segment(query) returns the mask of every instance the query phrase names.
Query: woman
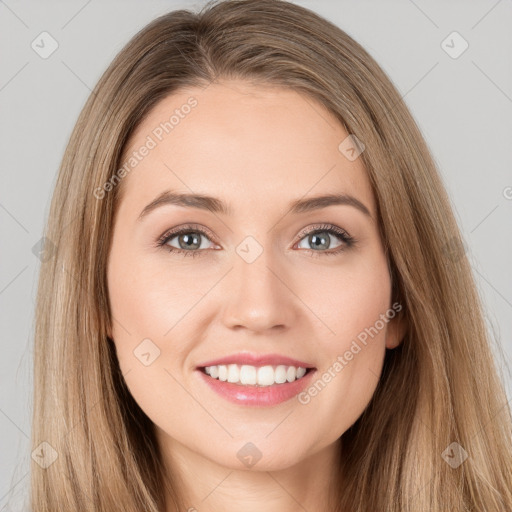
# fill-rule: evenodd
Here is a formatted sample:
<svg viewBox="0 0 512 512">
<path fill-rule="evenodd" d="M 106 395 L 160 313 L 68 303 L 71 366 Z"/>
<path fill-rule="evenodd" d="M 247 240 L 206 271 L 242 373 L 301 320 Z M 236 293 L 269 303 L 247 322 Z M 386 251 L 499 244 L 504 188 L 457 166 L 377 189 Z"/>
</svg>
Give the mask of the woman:
<svg viewBox="0 0 512 512">
<path fill-rule="evenodd" d="M 283 1 L 234 1 L 210 4 L 199 14 L 179 10 L 158 18 L 138 33 L 112 62 L 83 109 L 64 155 L 45 235 L 55 246 L 54 256 L 41 269 L 37 306 L 33 440 L 46 463 L 33 465 L 32 510 L 155 511 L 265 510 L 374 511 L 512 510 L 512 425 L 510 409 L 492 357 L 479 300 L 449 201 L 422 135 L 393 85 L 369 54 L 343 31 L 306 9 Z"/>
</svg>

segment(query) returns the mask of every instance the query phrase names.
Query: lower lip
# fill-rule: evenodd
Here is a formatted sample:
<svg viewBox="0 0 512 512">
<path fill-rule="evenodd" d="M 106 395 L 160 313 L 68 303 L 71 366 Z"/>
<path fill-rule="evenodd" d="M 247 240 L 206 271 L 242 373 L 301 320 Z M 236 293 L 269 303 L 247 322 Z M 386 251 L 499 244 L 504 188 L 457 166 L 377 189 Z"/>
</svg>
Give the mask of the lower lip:
<svg viewBox="0 0 512 512">
<path fill-rule="evenodd" d="M 290 383 L 275 384 L 268 386 L 261 386 L 243 385 L 231 383 L 212 378 L 206 374 L 201 370 L 197 370 L 200 374 L 207 385 L 214 391 L 229 401 L 240 405 L 261 406 L 273 406 L 286 401 L 296 396 L 308 386 L 316 370 L 311 370 L 301 378 Z"/>
</svg>

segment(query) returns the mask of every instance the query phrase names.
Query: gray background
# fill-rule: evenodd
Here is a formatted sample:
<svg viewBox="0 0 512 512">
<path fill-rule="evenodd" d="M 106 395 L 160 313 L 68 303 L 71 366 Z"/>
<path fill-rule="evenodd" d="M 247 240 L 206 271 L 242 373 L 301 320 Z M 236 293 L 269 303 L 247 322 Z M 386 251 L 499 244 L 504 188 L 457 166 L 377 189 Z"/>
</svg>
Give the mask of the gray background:
<svg viewBox="0 0 512 512">
<path fill-rule="evenodd" d="M 27 498 L 31 449 L 29 437 L 31 416 L 33 311 L 39 261 L 31 249 L 40 240 L 59 163 L 76 119 L 90 91 L 110 61 L 135 32 L 158 15 L 177 8 L 199 8 L 204 2 L 148 1 L 0 1 L 0 37 L 2 53 L 0 72 L 0 133 L 1 155 L 0 222 L 1 257 L 0 274 L 1 348 L 0 379 L 0 511 L 21 510 Z M 374 2 L 321 0 L 317 1 L 296 1 L 333 21 L 364 46 L 390 76 L 413 113 L 438 164 L 455 209 L 486 311 L 486 317 L 495 341 L 494 351 L 504 375 L 508 396 L 512 400 L 512 377 L 503 361 L 512 366 L 512 274 L 511 269 L 512 235 L 512 0 L 452 1 L 403 0 Z M 455 30 L 470 44 L 467 50 L 455 59 L 448 55 L 441 43 Z M 42 42 L 40 34 L 46 30 L 59 43 L 56 51 L 44 60 L 30 45 Z M 462 48 L 459 41 L 447 39 L 454 51 Z"/>
</svg>

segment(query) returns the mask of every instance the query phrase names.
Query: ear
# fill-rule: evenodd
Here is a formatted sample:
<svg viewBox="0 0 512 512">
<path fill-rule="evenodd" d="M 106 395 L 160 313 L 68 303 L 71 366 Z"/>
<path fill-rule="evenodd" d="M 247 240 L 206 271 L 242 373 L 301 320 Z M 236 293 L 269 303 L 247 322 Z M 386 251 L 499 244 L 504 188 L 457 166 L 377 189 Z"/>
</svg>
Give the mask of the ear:
<svg viewBox="0 0 512 512">
<path fill-rule="evenodd" d="M 404 338 L 407 332 L 408 328 L 408 321 L 403 312 L 401 312 L 389 321 L 387 326 L 386 333 L 385 343 L 387 349 L 393 349 L 400 345 Z"/>
</svg>

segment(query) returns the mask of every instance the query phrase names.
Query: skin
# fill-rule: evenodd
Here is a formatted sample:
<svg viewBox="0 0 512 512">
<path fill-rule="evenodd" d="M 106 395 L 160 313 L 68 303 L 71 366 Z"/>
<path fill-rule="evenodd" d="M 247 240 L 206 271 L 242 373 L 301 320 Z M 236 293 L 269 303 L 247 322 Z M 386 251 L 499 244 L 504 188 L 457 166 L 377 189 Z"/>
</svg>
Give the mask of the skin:
<svg viewBox="0 0 512 512">
<path fill-rule="evenodd" d="M 311 363 L 319 376 L 350 348 L 352 341 L 391 307 L 391 281 L 377 224 L 375 199 L 361 157 L 351 162 L 337 148 L 349 134 L 324 107 L 292 90 L 234 80 L 178 91 L 159 102 L 129 140 L 126 155 L 141 147 L 154 129 L 192 96 L 199 102 L 122 180 L 123 194 L 115 220 L 113 240 L 108 263 L 108 286 L 113 319 L 112 331 L 120 366 L 133 397 L 154 424 L 167 467 L 183 481 L 180 489 L 188 507 L 202 511 L 297 511 L 298 503 L 308 511 L 325 511 L 332 492 L 327 483 L 338 473 L 341 435 L 357 420 L 369 402 L 378 383 L 386 350 L 398 346 L 405 330 L 395 317 L 314 397 L 305 405 L 295 398 L 271 407 L 250 407 L 230 403 L 209 389 L 195 369 L 199 363 L 246 350 L 260 354 L 277 353 Z M 234 209 L 231 215 L 167 204 L 137 219 L 144 207 L 167 189 L 185 193 L 200 193 L 220 198 Z M 198 224 L 211 232 L 215 238 L 201 237 L 201 255 L 191 258 L 155 245 L 165 231 L 186 223 Z M 372 218 L 350 205 L 336 205 L 303 214 L 287 214 L 291 200 L 332 193 L 348 193 L 367 206 Z M 358 241 L 337 255 L 325 255 L 345 243 L 330 234 L 331 247 L 315 249 L 301 231 L 324 224 L 339 226 Z M 238 255 L 236 247 L 250 234 L 264 250 L 251 264 Z M 148 367 L 135 357 L 134 350 L 147 337 L 161 353 Z M 249 441 L 263 454 L 255 466 L 245 467 L 236 454 Z M 175 237 L 168 244 L 180 249 L 180 237 Z"/>
</svg>

